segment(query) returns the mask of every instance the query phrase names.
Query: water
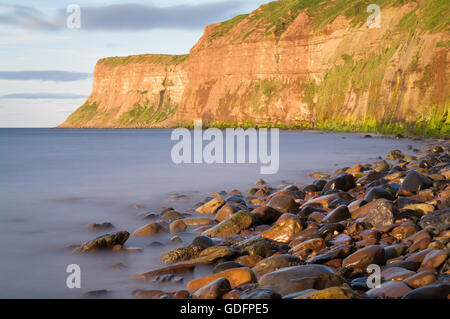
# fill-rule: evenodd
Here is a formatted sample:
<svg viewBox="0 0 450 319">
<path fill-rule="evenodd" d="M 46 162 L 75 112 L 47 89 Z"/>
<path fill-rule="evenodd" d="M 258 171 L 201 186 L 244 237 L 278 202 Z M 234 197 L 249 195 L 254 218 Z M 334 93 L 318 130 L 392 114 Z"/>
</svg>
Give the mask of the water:
<svg viewBox="0 0 450 319">
<path fill-rule="evenodd" d="M 407 145 L 421 148 L 422 142 L 405 139 L 397 140 L 381 138 L 363 139 L 361 134 L 306 132 L 280 132 L 280 169 L 277 175 L 259 175 L 260 164 L 232 164 L 222 165 L 188 164 L 177 165 L 172 163 L 169 152 L 174 144 L 170 139 L 171 130 L 64 130 L 42 129 L 0 129 L 0 298 L 78 298 L 86 291 L 101 289 L 111 290 L 111 298 L 131 298 L 134 289 L 155 289 L 154 284 L 134 281 L 131 276 L 159 267 L 157 260 L 162 250 L 170 249 L 169 235 L 143 239 L 130 238 L 126 244 L 143 248 L 144 252 L 131 254 L 71 255 L 66 246 L 80 243 L 100 235 L 88 231 L 88 224 L 108 221 L 115 225 L 117 230 L 133 231 L 147 222 L 141 218 L 143 213 L 157 211 L 164 207 L 173 207 L 181 211 L 190 208 L 209 193 L 216 191 L 238 189 L 245 193 L 261 176 L 274 187 L 283 182 L 306 184 L 313 179 L 309 173 L 316 171 L 331 173 L 337 168 L 374 161 L 394 149 L 399 149 L 408 155 Z M 81 268 L 81 289 L 68 289 L 66 285 L 66 267 L 70 264 L 79 264 Z M 167 199 L 173 193 L 187 195 L 190 201 L 176 202 Z M 146 247 L 155 240 L 165 244 L 164 249 Z M 184 286 L 168 284 L 159 288 L 172 291 Z M 124 270 L 110 268 L 118 262 L 126 266 Z M 187 243 L 193 234 L 181 234 L 181 238 Z M 142 204 L 144 209 L 133 209 L 134 204 Z"/>
</svg>

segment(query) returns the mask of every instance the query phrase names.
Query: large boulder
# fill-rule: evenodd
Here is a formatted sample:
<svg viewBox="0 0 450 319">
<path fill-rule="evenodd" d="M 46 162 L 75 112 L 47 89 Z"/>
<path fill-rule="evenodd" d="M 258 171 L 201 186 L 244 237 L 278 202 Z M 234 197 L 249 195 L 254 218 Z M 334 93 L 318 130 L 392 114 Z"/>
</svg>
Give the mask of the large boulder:
<svg viewBox="0 0 450 319">
<path fill-rule="evenodd" d="M 259 282 L 259 288 L 267 288 L 272 289 L 283 296 L 296 292 L 308 289 L 324 289 L 330 287 L 339 286 L 343 284 L 344 280 L 334 272 L 331 268 L 321 265 L 302 265 L 285 268 L 263 275 Z"/>
<path fill-rule="evenodd" d="M 362 216 L 363 220 L 376 228 L 380 228 L 386 226 L 392 225 L 394 222 L 394 209 L 393 202 L 388 200 L 379 200 L 371 207 L 367 213 Z"/>
</svg>

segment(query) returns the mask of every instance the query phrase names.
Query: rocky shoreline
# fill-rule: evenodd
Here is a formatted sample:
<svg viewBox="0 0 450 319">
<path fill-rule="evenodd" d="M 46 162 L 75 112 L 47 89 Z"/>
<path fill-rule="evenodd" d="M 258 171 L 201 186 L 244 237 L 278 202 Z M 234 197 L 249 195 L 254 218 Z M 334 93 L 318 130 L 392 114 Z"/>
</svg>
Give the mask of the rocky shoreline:
<svg viewBox="0 0 450 319">
<path fill-rule="evenodd" d="M 409 149 L 413 155 L 406 156 L 396 149 L 372 164 L 358 163 L 354 166 L 336 170 L 332 176 L 316 173 L 314 182 L 309 185 L 282 185 L 274 188 L 261 179 L 246 193 L 236 190 L 212 193 L 190 210 L 179 212 L 171 208 L 145 216 L 151 221 L 133 232 L 120 231 L 100 236 L 73 249 L 73 253 L 107 251 L 111 253 L 140 251 L 140 248 L 127 247 L 126 242 L 130 236 L 156 238 L 162 234 L 172 234 L 171 242 L 180 242 L 180 247 L 164 252 L 160 258 L 161 267 L 135 276 L 129 280 L 156 283 L 173 282 L 186 284 L 183 290 L 140 290 L 132 292 L 136 298 L 161 299 L 325 299 L 395 298 L 414 299 L 419 298 L 448 299 L 450 295 L 450 189 L 448 183 L 450 175 L 450 145 L 446 139 L 434 140 L 427 150 Z M 370 265 L 378 265 L 381 271 L 381 287 L 368 288 L 368 279 L 371 274 Z M 199 235 L 188 245 L 183 244 L 179 235 L 185 231 Z M 191 277 L 198 267 L 203 267 L 209 274 L 185 282 L 184 278 Z M 112 228 L 110 223 L 91 225 L 90 229 L 102 231 Z M 104 295 L 107 291 L 87 292 L 86 297 Z"/>
</svg>

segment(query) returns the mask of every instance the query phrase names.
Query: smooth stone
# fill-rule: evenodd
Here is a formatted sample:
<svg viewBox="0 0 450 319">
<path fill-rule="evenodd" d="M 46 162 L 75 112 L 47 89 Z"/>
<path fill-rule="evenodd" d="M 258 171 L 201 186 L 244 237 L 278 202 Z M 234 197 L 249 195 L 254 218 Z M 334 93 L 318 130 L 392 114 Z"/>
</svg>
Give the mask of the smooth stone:
<svg viewBox="0 0 450 319">
<path fill-rule="evenodd" d="M 336 223 L 351 218 L 351 215 L 347 206 L 343 205 L 341 205 L 329 213 L 322 221 L 324 223 Z"/>
<path fill-rule="evenodd" d="M 192 280 L 187 284 L 186 289 L 190 292 L 194 292 L 213 281 L 219 278 L 226 278 L 229 282 L 232 289 L 236 287 L 244 284 L 256 282 L 256 276 L 250 268 L 244 267 L 240 267 L 226 270 L 219 273 L 196 279 Z"/>
<path fill-rule="evenodd" d="M 338 246 L 330 248 L 329 250 L 321 254 L 315 256 L 307 260 L 307 263 L 312 264 L 322 264 L 326 262 L 328 262 L 335 259 L 341 259 L 346 257 L 353 253 L 356 249 L 351 245 L 343 244 Z"/>
<path fill-rule="evenodd" d="M 329 181 L 324 187 L 322 191 L 324 193 L 330 190 L 341 190 L 345 192 L 355 187 L 355 180 L 352 174 L 344 174 Z"/>
<path fill-rule="evenodd" d="M 217 212 L 215 216 L 215 219 L 220 222 L 221 222 L 234 214 L 238 211 L 240 210 L 235 206 L 227 203 L 228 204 L 223 205 Z"/>
<path fill-rule="evenodd" d="M 198 236 L 194 238 L 191 244 L 192 245 L 200 247 L 203 250 L 210 247 L 215 245 L 213 240 L 210 237 L 206 236 Z"/>
<path fill-rule="evenodd" d="M 220 298 L 231 290 L 231 286 L 229 281 L 225 278 L 219 278 L 202 287 L 192 294 L 192 298 L 195 299 L 220 299 Z"/>
<path fill-rule="evenodd" d="M 277 210 L 271 207 L 267 206 L 263 207 L 258 207 L 252 210 L 250 214 L 253 214 L 255 218 L 255 225 L 267 224 L 271 224 L 277 220 L 281 215 L 281 213 Z"/>
<path fill-rule="evenodd" d="M 169 229 L 170 233 L 177 233 L 182 232 L 186 230 L 187 226 L 184 222 L 184 221 L 179 219 L 172 222 L 171 223 L 169 226 Z"/>
<path fill-rule="evenodd" d="M 290 242 L 292 237 L 294 235 L 302 230 L 302 226 L 300 220 L 295 214 L 285 213 L 280 217 L 270 229 L 258 235 L 260 236 L 277 242 L 286 243 Z"/>
<path fill-rule="evenodd" d="M 330 287 L 325 289 L 313 291 L 302 295 L 295 298 L 296 299 L 360 299 L 359 295 L 352 290 L 352 289 L 341 287 Z"/>
<path fill-rule="evenodd" d="M 410 195 L 419 191 L 428 188 L 432 186 L 432 180 L 428 177 L 422 174 L 412 170 L 408 172 L 401 185 L 400 194 Z"/>
<path fill-rule="evenodd" d="M 255 266 L 258 262 L 264 259 L 263 257 L 256 255 L 248 255 L 244 256 L 241 256 L 234 260 L 239 263 L 245 267 L 251 267 Z"/>
<path fill-rule="evenodd" d="M 396 244 L 385 247 L 384 248 L 384 255 L 386 259 L 387 260 L 401 256 L 405 252 L 407 247 L 405 245 L 401 244 Z"/>
<path fill-rule="evenodd" d="M 382 278 L 387 281 L 391 280 L 402 281 L 407 278 L 412 276 L 417 273 L 414 272 L 401 267 L 391 267 L 382 271 L 381 274 Z"/>
<path fill-rule="evenodd" d="M 257 276 L 261 276 L 267 273 L 275 271 L 283 268 L 300 265 L 302 264 L 301 260 L 297 256 L 289 254 L 281 254 L 277 255 L 271 256 L 260 261 L 255 265 L 252 269 Z"/>
<path fill-rule="evenodd" d="M 321 265 L 302 265 L 285 268 L 272 272 L 266 274 L 259 279 L 259 288 L 269 288 L 274 290 L 283 296 L 306 289 L 323 289 L 335 286 L 339 286 L 343 283 L 343 279 L 339 276 L 335 274 L 331 268 Z"/>
<path fill-rule="evenodd" d="M 203 214 L 215 214 L 218 210 L 220 208 L 225 204 L 225 202 L 221 197 L 217 197 L 202 205 L 196 209 L 196 212 Z"/>
<path fill-rule="evenodd" d="M 421 267 L 425 267 L 436 268 L 440 267 L 446 260 L 448 257 L 448 250 L 444 250 L 441 249 L 437 250 L 433 250 L 427 254 L 421 264 Z"/>
<path fill-rule="evenodd" d="M 213 237 L 224 237 L 232 235 L 237 234 L 243 230 L 247 229 L 254 224 L 254 216 L 246 211 L 239 211 L 239 212 L 229 217 L 223 221 L 216 225 L 203 232 L 202 235 Z"/>
<path fill-rule="evenodd" d="M 240 299 L 281 299 L 281 295 L 274 291 L 275 290 L 265 288 L 261 289 L 262 288 L 257 288 L 241 295 Z"/>
<path fill-rule="evenodd" d="M 400 267 L 408 270 L 415 271 L 420 267 L 420 262 L 412 261 L 404 260 L 406 261 L 400 261 L 388 264 L 382 267 L 382 270 L 394 267 Z"/>
<path fill-rule="evenodd" d="M 314 251 L 319 251 L 325 248 L 326 248 L 326 244 L 323 238 L 314 238 L 305 241 L 295 246 L 289 250 L 289 253 L 294 254 L 302 250 L 306 249 L 310 249 Z"/>
<path fill-rule="evenodd" d="M 440 283 L 438 284 L 434 284 L 415 289 L 403 296 L 403 299 L 448 299 L 450 294 L 450 285 L 445 283 Z"/>
<path fill-rule="evenodd" d="M 393 229 L 390 234 L 395 238 L 399 240 L 405 239 L 405 238 L 409 237 L 421 229 L 411 222 L 405 222 L 398 226 Z"/>
<path fill-rule="evenodd" d="M 243 267 L 243 265 L 235 261 L 227 261 L 216 265 L 213 269 L 213 274 L 217 273 L 230 269 L 234 268 L 238 268 Z"/>
<path fill-rule="evenodd" d="M 389 281 L 384 283 L 378 288 L 373 288 L 369 290 L 366 292 L 369 297 L 376 298 L 380 297 L 399 298 L 403 297 L 411 291 L 412 291 L 405 283 L 397 281 Z"/>
<path fill-rule="evenodd" d="M 347 268 L 358 269 L 365 271 L 369 265 L 374 264 L 380 265 L 384 265 L 385 261 L 384 252 L 384 247 L 379 245 L 373 245 L 358 250 L 343 260 L 343 267 Z"/>
<path fill-rule="evenodd" d="M 282 213 L 286 213 L 297 214 L 298 212 L 298 207 L 294 200 L 291 197 L 283 195 L 282 195 L 271 198 L 267 206 L 272 208 Z"/>
<path fill-rule="evenodd" d="M 383 188 L 379 187 L 374 187 L 370 189 L 366 195 L 365 194 L 364 201 L 366 201 L 368 203 L 376 199 L 385 198 L 383 199 L 391 200 L 391 201 L 395 200 L 394 196 L 388 191 Z"/>
<path fill-rule="evenodd" d="M 414 289 L 429 285 L 435 282 L 436 280 L 436 276 L 433 272 L 429 271 L 421 271 L 409 277 L 403 281 L 406 284 L 413 289 Z"/>
<path fill-rule="evenodd" d="M 142 237 L 153 236 L 161 234 L 165 232 L 165 228 L 159 223 L 155 222 L 152 222 L 136 230 L 133 235 L 136 237 Z"/>
</svg>

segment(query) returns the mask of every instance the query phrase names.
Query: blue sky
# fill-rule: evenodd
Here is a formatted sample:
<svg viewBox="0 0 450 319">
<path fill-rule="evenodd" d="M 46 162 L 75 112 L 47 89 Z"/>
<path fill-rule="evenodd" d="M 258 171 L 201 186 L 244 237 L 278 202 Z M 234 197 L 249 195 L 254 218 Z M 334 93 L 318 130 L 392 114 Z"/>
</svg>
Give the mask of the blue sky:
<svg viewBox="0 0 450 319">
<path fill-rule="evenodd" d="M 53 127 L 63 122 L 67 116 L 83 103 L 92 89 L 92 74 L 96 61 L 102 57 L 149 53 L 186 54 L 201 36 L 206 25 L 228 19 L 238 14 L 250 12 L 269 0 L 162 0 L 138 1 L 74 0 L 42 1 L 30 0 L 14 1 L 0 1 L 0 127 Z M 81 29 L 70 29 L 66 27 L 67 7 L 72 4 L 81 6 Z"/>
</svg>

